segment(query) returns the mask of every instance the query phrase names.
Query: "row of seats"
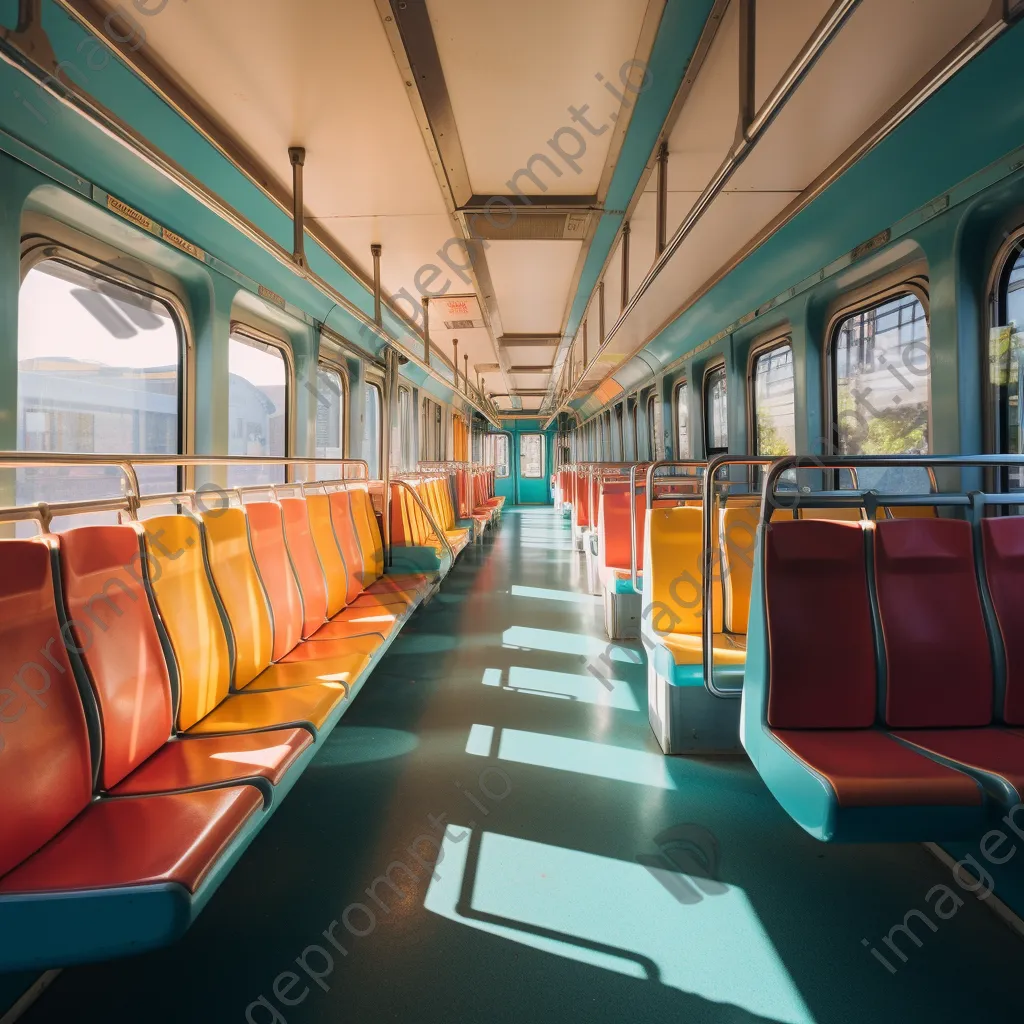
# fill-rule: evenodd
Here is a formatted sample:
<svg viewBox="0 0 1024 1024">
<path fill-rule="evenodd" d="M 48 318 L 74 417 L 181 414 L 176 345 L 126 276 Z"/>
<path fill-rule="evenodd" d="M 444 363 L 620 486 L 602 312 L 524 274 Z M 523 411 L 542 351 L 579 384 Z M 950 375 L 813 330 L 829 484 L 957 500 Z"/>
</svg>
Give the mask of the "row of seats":
<svg viewBox="0 0 1024 1024">
<path fill-rule="evenodd" d="M 84 526 L 41 538 L 0 540 L 0 663 L 9 688 L 0 689 L 0 821 L 0 970 L 50 967 L 140 952 L 172 942 L 186 930 L 326 738 L 402 625 L 438 584 L 436 575 L 384 575 L 382 538 L 365 484 L 194 513 L 188 511 L 124 525 Z"/>
<path fill-rule="evenodd" d="M 754 764 L 786 811 L 812 835 L 822 840 L 937 840 L 978 835 L 988 816 L 1016 806 L 1024 790 L 1024 517 L 983 518 L 977 526 L 957 519 L 913 518 L 854 524 L 824 521 L 780 522 L 765 531 L 755 571 L 744 693 L 742 740 Z"/>
</svg>

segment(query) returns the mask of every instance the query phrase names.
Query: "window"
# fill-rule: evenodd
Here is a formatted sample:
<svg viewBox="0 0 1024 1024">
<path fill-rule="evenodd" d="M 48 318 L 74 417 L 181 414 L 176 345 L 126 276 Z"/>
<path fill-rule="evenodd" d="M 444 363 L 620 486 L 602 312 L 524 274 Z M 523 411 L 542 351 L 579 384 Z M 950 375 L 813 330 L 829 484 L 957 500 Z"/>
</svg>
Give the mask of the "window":
<svg viewBox="0 0 1024 1024">
<path fill-rule="evenodd" d="M 657 460 L 657 436 L 655 414 L 656 398 L 656 394 L 653 390 L 648 397 L 646 405 L 646 410 L 648 437 L 648 456 L 651 461 Z"/>
<path fill-rule="evenodd" d="M 392 423 L 391 436 L 390 464 L 392 468 L 399 471 L 413 467 L 414 462 L 412 393 L 407 387 L 401 386 L 398 390 L 397 414 Z"/>
<path fill-rule="evenodd" d="M 930 355 L 928 325 L 924 307 L 917 295 L 907 293 L 843 319 L 835 331 L 832 355 L 835 442 L 837 453 L 850 455 L 925 454 L 929 452 L 930 388 Z"/>
<path fill-rule="evenodd" d="M 508 478 L 510 470 L 509 459 L 509 436 L 506 434 L 498 434 L 494 436 L 494 455 L 495 461 L 496 477 L 504 479 Z"/>
<path fill-rule="evenodd" d="M 725 365 L 719 365 L 708 372 L 705 377 L 704 387 L 705 411 L 705 447 L 708 458 L 728 452 L 727 375 Z"/>
<path fill-rule="evenodd" d="M 284 354 L 280 348 L 236 330 L 229 337 L 229 390 L 228 395 L 229 455 L 283 457 L 287 454 L 288 373 Z M 285 466 L 229 466 L 228 483 L 232 486 L 258 485 L 285 482 Z"/>
<path fill-rule="evenodd" d="M 442 460 L 442 410 L 440 405 L 427 398 L 422 398 L 422 405 L 420 448 L 420 460 L 428 462 Z"/>
<path fill-rule="evenodd" d="M 345 380 L 339 371 L 326 365 L 320 365 L 317 370 L 316 405 L 316 443 L 315 454 L 317 458 L 344 459 L 345 435 Z M 317 466 L 317 479 L 336 479 L 342 474 L 339 467 Z"/>
<path fill-rule="evenodd" d="M 676 387 L 676 411 L 677 445 L 676 458 L 680 460 L 686 460 L 691 458 L 691 451 L 688 428 L 689 414 L 689 389 L 687 381 L 683 381 Z"/>
<path fill-rule="evenodd" d="M 988 382 L 989 391 L 988 422 L 988 450 L 1001 454 L 1024 454 L 1024 435 L 1022 431 L 1021 364 L 1024 359 L 1024 246 L 1023 236 L 1013 242 L 999 273 L 989 345 Z M 1024 474 L 1016 467 L 999 471 L 1000 479 L 998 486 L 999 491 L 1024 491 Z"/>
<path fill-rule="evenodd" d="M 540 479 L 544 477 L 544 438 L 542 434 L 533 433 L 522 435 L 520 439 L 520 476 L 525 479 Z"/>
<path fill-rule="evenodd" d="M 795 453 L 794 369 L 791 344 L 786 342 L 756 354 L 753 366 L 754 451 L 758 456 L 779 457 Z"/>
<path fill-rule="evenodd" d="M 364 416 L 362 456 L 368 463 L 370 479 L 377 479 L 381 478 L 382 420 L 382 394 L 379 384 L 364 383 Z"/>
<path fill-rule="evenodd" d="M 183 331 L 169 304 L 65 263 L 49 259 L 28 271 L 19 294 L 17 405 L 17 447 L 22 450 L 77 453 L 176 454 L 182 451 Z M 123 474 L 114 467 L 75 467 L 70 469 L 26 468 L 16 471 L 16 504 L 109 497 L 122 493 Z M 139 484 L 145 493 L 164 493 L 179 490 L 177 466 L 139 468 Z"/>
<path fill-rule="evenodd" d="M 631 423 L 632 427 L 631 448 L 632 457 L 639 462 L 639 439 L 640 435 L 639 428 L 638 400 L 634 397 L 631 402 Z"/>
<path fill-rule="evenodd" d="M 617 456 L 619 461 L 625 461 L 626 457 L 626 453 L 624 431 L 624 416 L 622 403 L 615 407 L 615 412 L 617 439 Z"/>
</svg>

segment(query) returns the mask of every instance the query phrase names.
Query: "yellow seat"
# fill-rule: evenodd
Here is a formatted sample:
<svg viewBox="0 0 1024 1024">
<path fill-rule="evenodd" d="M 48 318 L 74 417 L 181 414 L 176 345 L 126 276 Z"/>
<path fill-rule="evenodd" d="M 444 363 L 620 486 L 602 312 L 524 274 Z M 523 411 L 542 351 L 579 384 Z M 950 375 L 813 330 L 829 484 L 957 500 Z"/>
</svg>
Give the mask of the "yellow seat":
<svg viewBox="0 0 1024 1024">
<path fill-rule="evenodd" d="M 668 634 L 659 638 L 659 644 L 670 652 L 677 666 L 700 665 L 703 659 L 702 636 L 690 634 Z M 723 633 L 715 633 L 713 640 L 714 665 L 744 665 L 746 658 L 746 637 Z"/>
<path fill-rule="evenodd" d="M 749 615 L 750 596 L 759 512 L 758 508 L 739 506 L 728 506 L 720 512 L 721 570 L 724 602 L 723 619 L 725 629 L 734 634 L 746 634 Z"/>
<path fill-rule="evenodd" d="M 178 682 L 179 702 L 176 728 L 190 734 L 223 733 L 263 730 L 289 725 L 307 725 L 319 731 L 350 693 L 350 682 L 344 678 L 328 680 L 320 666 L 300 665 L 288 672 L 301 670 L 305 684 L 267 692 L 231 694 L 233 668 L 231 649 L 203 555 L 204 541 L 202 526 L 194 516 L 186 515 L 158 517 L 145 523 L 146 568 L 163 629 L 168 635 Z M 241 628 L 243 672 L 257 676 L 269 665 L 268 639 L 257 601 L 255 610 L 256 628 Z M 239 563 L 237 548 L 229 542 L 221 566 Z M 231 541 L 235 540 L 236 525 L 226 524 L 224 535 Z M 348 672 L 350 666 L 331 665 Z"/>
</svg>

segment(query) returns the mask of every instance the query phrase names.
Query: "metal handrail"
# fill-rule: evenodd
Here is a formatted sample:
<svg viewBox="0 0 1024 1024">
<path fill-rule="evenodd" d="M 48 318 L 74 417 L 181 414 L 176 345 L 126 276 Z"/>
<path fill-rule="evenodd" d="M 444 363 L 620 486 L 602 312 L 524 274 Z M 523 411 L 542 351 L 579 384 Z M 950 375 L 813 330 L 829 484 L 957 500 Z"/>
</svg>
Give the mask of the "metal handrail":
<svg viewBox="0 0 1024 1024">
<path fill-rule="evenodd" d="M 776 484 L 783 473 L 789 470 L 827 470 L 865 468 L 897 468 L 918 467 L 928 469 L 933 491 L 926 495 L 900 494 L 886 495 L 870 492 L 876 505 L 891 504 L 895 506 L 926 503 L 939 505 L 956 504 L 955 497 L 963 492 L 939 493 L 934 472 L 935 468 L 994 468 L 1012 466 L 1024 468 L 1024 455 L 938 455 L 870 456 L 807 455 L 784 457 L 774 462 L 766 475 L 762 492 L 759 521 L 763 523 L 770 520 L 771 512 L 778 508 L 789 510 L 799 507 L 802 497 L 797 493 L 792 504 L 782 505 L 774 500 Z M 851 491 L 849 499 L 837 495 L 827 500 L 834 504 L 847 503 L 868 492 Z M 1005 504 L 1014 504 L 1011 494 Z"/>
<path fill-rule="evenodd" d="M 631 585 L 635 594 L 642 594 L 642 589 L 639 584 L 638 554 L 636 539 L 637 524 L 636 509 L 636 502 L 637 490 L 636 483 L 638 470 L 646 467 L 648 463 L 638 463 L 631 468 L 629 480 L 630 484 L 630 524 L 631 572 Z"/>
<path fill-rule="evenodd" d="M 649 464 L 647 471 L 645 482 L 647 492 L 646 497 L 646 509 L 650 511 L 653 507 L 653 491 L 656 471 L 663 468 L 669 467 L 703 469 L 705 473 L 704 478 L 698 473 L 692 477 L 684 476 L 677 479 L 694 479 L 701 483 L 706 476 L 707 463 L 699 460 L 661 460 Z M 702 494 L 702 490 L 697 492 Z"/>
<path fill-rule="evenodd" d="M 714 679 L 714 608 L 715 550 L 714 528 L 715 510 L 715 476 L 722 467 L 734 465 L 759 466 L 771 466 L 775 460 L 767 457 L 735 456 L 724 454 L 715 457 L 708 463 L 702 505 L 702 563 L 700 567 L 702 595 L 702 657 L 705 688 L 714 696 L 721 699 L 739 699 L 742 695 L 742 688 L 719 688 Z M 723 562 L 719 553 L 719 566 Z"/>
<path fill-rule="evenodd" d="M 445 533 L 438 525 L 432 514 L 417 492 L 407 480 L 400 478 L 393 478 L 391 484 L 405 488 L 410 494 L 417 505 L 426 517 L 434 533 L 445 547 L 454 566 L 456 556 L 454 550 Z"/>
</svg>

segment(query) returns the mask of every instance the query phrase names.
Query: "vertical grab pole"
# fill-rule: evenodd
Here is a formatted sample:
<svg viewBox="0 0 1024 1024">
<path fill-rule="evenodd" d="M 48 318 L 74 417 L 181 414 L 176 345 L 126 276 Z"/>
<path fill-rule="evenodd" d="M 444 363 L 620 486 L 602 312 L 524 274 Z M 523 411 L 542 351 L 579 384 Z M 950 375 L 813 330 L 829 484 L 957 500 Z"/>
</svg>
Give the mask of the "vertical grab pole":
<svg viewBox="0 0 1024 1024">
<path fill-rule="evenodd" d="M 293 259 L 298 266 L 306 267 L 306 260 L 304 250 L 304 186 L 303 171 L 306 154 L 304 147 L 290 147 L 288 152 L 293 172 Z"/>
<path fill-rule="evenodd" d="M 382 325 L 381 300 L 381 265 L 382 245 L 374 242 L 371 246 L 371 252 L 373 260 L 374 310 L 374 321 L 378 327 Z"/>
<path fill-rule="evenodd" d="M 391 565 L 391 465 L 391 431 L 392 417 L 395 412 L 393 407 L 398 363 L 397 352 L 389 345 L 385 353 L 384 406 L 384 414 L 382 418 L 382 477 L 384 486 L 383 503 L 383 520 L 382 537 L 384 548 L 384 565 Z"/>
</svg>

